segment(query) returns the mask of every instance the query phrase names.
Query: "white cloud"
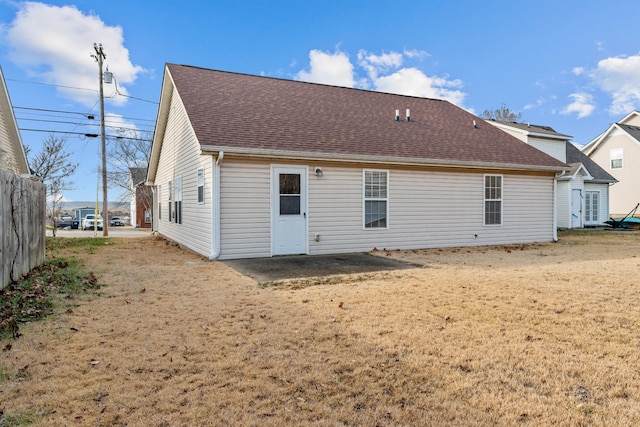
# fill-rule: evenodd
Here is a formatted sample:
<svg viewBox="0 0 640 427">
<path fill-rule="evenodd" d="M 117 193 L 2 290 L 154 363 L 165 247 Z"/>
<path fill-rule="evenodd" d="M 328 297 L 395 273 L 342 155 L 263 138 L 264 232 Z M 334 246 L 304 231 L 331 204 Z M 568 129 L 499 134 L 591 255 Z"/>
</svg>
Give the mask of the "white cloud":
<svg viewBox="0 0 640 427">
<path fill-rule="evenodd" d="M 420 50 L 414 49 L 409 50 L 405 49 L 403 53 L 407 58 L 416 58 L 421 59 L 430 55 L 428 52 Z"/>
<path fill-rule="evenodd" d="M 595 107 L 593 96 L 587 93 L 573 93 L 568 96 L 574 101 L 566 106 L 560 113 L 567 115 L 577 113 L 577 118 L 580 119 L 588 116 L 594 111 Z"/>
<path fill-rule="evenodd" d="M 462 81 L 458 80 L 448 80 L 442 77 L 431 77 L 416 68 L 403 68 L 390 75 L 377 78 L 374 82 L 374 87 L 380 91 L 405 95 L 431 98 L 444 99 L 458 105 L 462 105 L 466 94 L 458 89 L 462 87 Z"/>
<path fill-rule="evenodd" d="M 540 107 L 544 104 L 546 103 L 546 99 L 541 97 L 536 100 L 536 102 L 527 104 L 523 107 L 524 110 L 528 110 Z"/>
<path fill-rule="evenodd" d="M 310 64 L 310 71 L 301 70 L 296 76 L 296 78 L 303 81 L 349 87 L 355 87 L 354 73 L 354 69 L 347 54 L 338 50 L 333 54 L 320 51 L 321 50 L 311 50 L 309 54 Z"/>
<path fill-rule="evenodd" d="M 124 137 L 131 138 L 136 138 L 140 137 L 139 132 L 140 132 L 136 124 L 130 121 L 126 120 L 120 115 L 112 113 L 105 113 L 105 126 L 110 130 L 109 134 L 116 134 Z"/>
<path fill-rule="evenodd" d="M 609 93 L 612 98 L 612 103 L 609 109 L 612 114 L 625 114 L 640 107 L 640 53 L 639 55 L 624 57 L 612 57 L 604 59 L 598 62 L 597 67 L 591 72 L 590 76 L 594 83 L 603 91 Z"/>
<path fill-rule="evenodd" d="M 378 91 L 412 96 L 445 99 L 461 107 L 466 94 L 460 90 L 463 85 L 462 80 L 445 77 L 431 76 L 414 67 L 402 67 L 408 59 L 421 58 L 428 55 L 425 51 L 406 50 L 402 53 L 393 52 L 374 54 L 361 49 L 357 54 L 357 65 L 366 72 L 366 77 L 357 78 L 354 66 L 346 53 L 339 51 L 332 54 L 313 49 L 309 54 L 310 62 L 309 71 L 303 70 L 296 74 L 297 79 L 305 81 L 351 87 L 372 88 Z"/>
<path fill-rule="evenodd" d="M 370 79 L 375 80 L 380 72 L 387 72 L 390 70 L 396 69 L 402 65 L 403 61 L 403 55 L 397 52 L 385 53 L 378 55 L 366 52 L 365 50 L 360 50 L 358 53 L 358 65 L 365 69 Z"/>
<path fill-rule="evenodd" d="M 102 43 L 107 58 L 105 64 L 116 78 L 120 93 L 127 94 L 126 85 L 134 82 L 136 78 L 144 69 L 131 63 L 128 50 L 124 46 L 122 27 L 107 26 L 98 16 L 84 14 L 74 6 L 54 6 L 36 2 L 26 2 L 21 4 L 17 15 L 9 25 L 3 28 L 3 35 L 9 48 L 11 61 L 27 71 L 30 75 L 40 78 L 51 84 L 68 87 L 58 87 L 58 93 L 62 96 L 92 107 L 97 100 L 98 80 L 98 66 L 89 53 L 94 53 L 93 42 Z M 114 97 L 110 101 L 121 104 L 127 101 L 125 97 Z M 115 88 L 105 85 L 105 96 L 115 92 Z M 96 91 L 78 90 L 70 88 L 90 88 Z"/>
<path fill-rule="evenodd" d="M 585 70 L 583 67 L 574 67 L 572 71 L 574 75 L 579 76 L 583 74 L 584 74 Z"/>
</svg>

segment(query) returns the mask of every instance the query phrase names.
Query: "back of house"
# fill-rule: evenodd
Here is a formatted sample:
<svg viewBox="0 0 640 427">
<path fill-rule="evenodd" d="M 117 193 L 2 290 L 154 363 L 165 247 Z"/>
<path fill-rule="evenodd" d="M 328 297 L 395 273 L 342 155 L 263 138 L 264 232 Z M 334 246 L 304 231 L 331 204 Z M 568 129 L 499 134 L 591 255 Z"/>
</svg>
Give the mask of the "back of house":
<svg viewBox="0 0 640 427">
<path fill-rule="evenodd" d="M 554 207 L 556 175 L 569 168 L 566 164 L 522 142 L 447 101 L 437 100 L 219 71 L 183 65 L 166 65 L 147 181 L 154 189 L 153 230 L 209 258 L 229 259 L 294 254 L 324 254 L 362 251 L 551 241 L 556 238 Z"/>
</svg>

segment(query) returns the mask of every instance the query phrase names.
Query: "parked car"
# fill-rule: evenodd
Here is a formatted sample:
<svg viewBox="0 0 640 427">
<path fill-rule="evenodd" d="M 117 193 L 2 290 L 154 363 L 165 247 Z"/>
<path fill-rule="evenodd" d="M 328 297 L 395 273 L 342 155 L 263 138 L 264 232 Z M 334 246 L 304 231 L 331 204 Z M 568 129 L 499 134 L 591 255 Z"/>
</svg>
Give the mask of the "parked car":
<svg viewBox="0 0 640 427">
<path fill-rule="evenodd" d="M 125 224 L 124 219 L 121 217 L 116 216 L 112 217 L 109 223 L 110 226 L 124 226 Z"/>
<path fill-rule="evenodd" d="M 64 215 L 56 219 L 56 227 L 59 228 L 67 228 L 72 227 L 73 219 L 73 217 L 66 215 Z"/>
<path fill-rule="evenodd" d="M 82 230 L 94 229 L 95 227 L 96 220 L 96 216 L 93 214 L 87 214 L 84 218 L 82 222 Z M 97 229 L 102 231 L 103 227 L 103 221 L 101 216 L 97 216 Z"/>
</svg>

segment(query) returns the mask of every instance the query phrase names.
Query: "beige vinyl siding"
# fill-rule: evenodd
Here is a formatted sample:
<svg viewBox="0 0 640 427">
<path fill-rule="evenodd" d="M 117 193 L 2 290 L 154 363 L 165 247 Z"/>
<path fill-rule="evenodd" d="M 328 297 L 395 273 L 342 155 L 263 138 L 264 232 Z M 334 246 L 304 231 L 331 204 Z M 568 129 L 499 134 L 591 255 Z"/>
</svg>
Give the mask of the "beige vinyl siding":
<svg viewBox="0 0 640 427">
<path fill-rule="evenodd" d="M 0 107 L 0 169 L 7 170 L 14 172 L 17 172 L 17 162 L 13 147 L 11 143 L 9 135 L 7 131 L 7 123 L 2 109 Z"/>
<path fill-rule="evenodd" d="M 611 175 L 619 181 L 610 187 L 610 209 L 611 215 L 620 216 L 626 215 L 640 200 L 638 189 L 640 185 L 640 176 L 638 172 L 640 169 L 640 144 L 632 138 L 626 132 L 616 129 L 612 133 L 598 148 L 590 157 Z M 610 161 L 610 150 L 623 148 L 623 167 L 618 169 L 612 169 Z"/>
<path fill-rule="evenodd" d="M 530 145 L 547 154 L 563 162 L 566 162 L 566 146 L 567 142 L 564 140 L 558 140 L 546 139 L 530 137 L 528 141 L 529 145 Z"/>
<path fill-rule="evenodd" d="M 212 254 L 212 218 L 211 214 L 212 170 L 213 163 L 211 156 L 200 154 L 200 146 L 196 139 L 178 94 L 174 92 L 157 172 L 155 185 L 162 185 L 161 203 L 163 212 L 156 229 L 161 234 L 192 250 L 204 255 Z M 171 222 L 168 214 L 169 190 L 168 182 L 172 181 L 172 187 L 177 176 L 182 176 L 182 224 Z M 197 170 L 202 167 L 205 172 L 205 204 L 197 204 Z"/>
<path fill-rule="evenodd" d="M 552 240 L 553 192 L 553 176 L 533 176 L 503 175 L 503 226 L 483 227 L 483 173 L 444 172 L 388 169 L 389 175 L 389 229 L 363 229 L 363 168 L 320 165 L 312 163 L 278 163 L 278 166 L 308 166 L 308 237 L 310 254 L 320 254 L 368 251 L 374 248 L 400 249 L 472 245 L 501 244 Z M 220 259 L 267 257 L 271 255 L 271 169 L 274 164 L 267 161 L 246 161 L 228 157 L 221 162 Z M 171 233 L 175 227 L 188 228 L 166 223 L 163 218 L 161 225 L 165 235 L 177 241 L 185 240 L 180 236 Z M 167 202 L 165 177 L 157 183 L 163 182 L 163 207 Z M 314 176 L 314 166 L 322 166 L 323 177 Z M 188 184 L 187 177 L 183 175 L 186 201 Z M 197 174 L 194 166 L 194 192 Z M 207 174 L 206 186 L 212 183 Z M 183 207 L 184 222 L 188 214 Z M 320 241 L 314 241 L 317 233 Z M 193 228 L 204 229 L 204 225 Z"/>
<path fill-rule="evenodd" d="M 553 177 L 542 177 L 503 175 L 503 226 L 483 227 L 483 198 L 484 182 L 482 173 L 454 173 L 389 170 L 389 229 L 362 230 L 362 168 L 323 167 L 323 177 L 309 176 L 309 249 L 311 254 L 368 251 L 372 249 L 397 249 L 496 244 L 552 240 L 553 196 Z M 314 240 L 316 233 L 321 237 L 319 243 Z"/>
<path fill-rule="evenodd" d="M 523 131 L 514 129 L 507 126 L 497 126 L 502 130 L 524 142 L 549 155 L 563 162 L 566 162 L 566 140 L 551 139 L 536 137 L 524 134 Z"/>
<path fill-rule="evenodd" d="M 221 187 L 220 198 L 220 238 L 221 246 L 220 259 L 266 257 L 271 255 L 271 220 L 270 163 L 264 162 L 248 162 L 226 159 L 221 163 L 220 178 Z"/>
</svg>

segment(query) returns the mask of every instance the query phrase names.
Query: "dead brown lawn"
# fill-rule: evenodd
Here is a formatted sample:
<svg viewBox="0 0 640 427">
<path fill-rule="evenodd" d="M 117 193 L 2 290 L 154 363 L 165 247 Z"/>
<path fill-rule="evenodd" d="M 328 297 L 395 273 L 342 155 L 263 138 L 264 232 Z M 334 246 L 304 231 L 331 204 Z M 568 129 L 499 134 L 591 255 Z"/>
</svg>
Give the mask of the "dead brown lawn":
<svg viewBox="0 0 640 427">
<path fill-rule="evenodd" d="M 457 426 L 521 425 L 532 426 L 567 425 L 640 426 L 640 235 L 636 232 L 562 233 L 560 243 L 501 247 L 466 248 L 378 253 L 422 265 L 416 269 L 322 279 L 291 280 L 279 286 L 262 287 L 219 262 L 209 262 L 155 238 L 113 240 L 95 253 L 76 252 L 105 285 L 104 297 L 82 302 L 71 312 L 20 329 L 25 334 L 0 355 L 5 378 L 0 381 L 0 405 L 5 417 L 34 416 L 36 426 L 107 426 L 342 425 L 389 426 L 406 425 Z"/>
</svg>

